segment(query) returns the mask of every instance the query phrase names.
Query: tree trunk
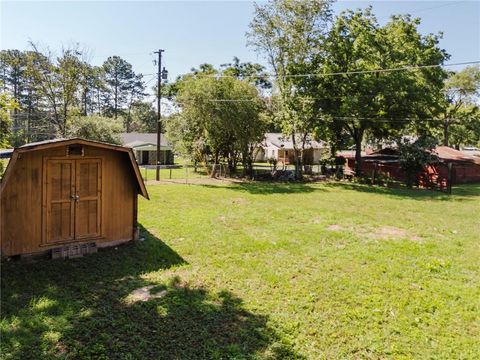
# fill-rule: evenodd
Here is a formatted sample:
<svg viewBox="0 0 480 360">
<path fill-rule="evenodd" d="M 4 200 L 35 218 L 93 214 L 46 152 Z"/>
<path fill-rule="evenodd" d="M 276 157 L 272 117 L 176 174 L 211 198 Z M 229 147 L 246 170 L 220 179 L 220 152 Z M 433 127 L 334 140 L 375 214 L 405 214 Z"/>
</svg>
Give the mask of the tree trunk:
<svg viewBox="0 0 480 360">
<path fill-rule="evenodd" d="M 254 174 L 253 165 L 254 158 L 253 154 L 255 149 L 253 145 L 250 145 L 248 154 L 247 154 L 248 172 L 248 176 L 252 179 L 254 178 Z"/>
<path fill-rule="evenodd" d="M 361 175 L 362 175 L 362 158 L 361 154 L 362 146 L 363 134 L 363 130 L 359 129 L 360 130 L 355 130 L 355 172 L 357 177 Z"/>
<path fill-rule="evenodd" d="M 129 133 L 130 133 L 131 129 L 131 105 L 130 103 L 128 110 L 128 112 L 126 120 L 126 132 Z"/>
<path fill-rule="evenodd" d="M 115 78 L 115 82 L 114 99 L 114 118 L 117 119 L 117 115 L 118 101 L 118 75 L 116 75 Z"/>
<path fill-rule="evenodd" d="M 97 112 L 101 117 L 101 111 L 100 94 L 100 90 L 101 89 L 97 88 Z"/>
<path fill-rule="evenodd" d="M 67 118 L 68 112 L 67 105 L 66 103 L 63 107 L 63 135 L 65 138 L 66 134 L 66 130 Z"/>
<path fill-rule="evenodd" d="M 449 146 L 449 125 L 448 120 L 444 120 L 443 125 L 443 145 L 445 146 Z"/>
<path fill-rule="evenodd" d="M 330 149 L 331 157 L 334 158 L 336 157 L 337 150 L 337 146 L 333 141 L 330 147 Z"/>
<path fill-rule="evenodd" d="M 301 154 L 299 154 L 299 149 L 297 149 L 296 143 L 295 134 L 292 134 L 292 140 L 294 151 L 294 157 L 295 175 L 295 179 L 300 181 L 303 177 L 302 167 L 301 160 Z"/>
<path fill-rule="evenodd" d="M 13 129 L 14 141 L 17 142 L 19 141 L 19 135 L 18 137 L 19 131 L 19 126 L 20 128 L 18 117 L 18 109 L 15 107 L 13 110 Z M 19 102 L 18 95 L 18 89 L 17 80 L 14 80 L 13 85 L 14 85 L 13 89 L 13 96 L 15 100 Z"/>
<path fill-rule="evenodd" d="M 227 160 L 229 172 L 230 174 L 234 174 L 235 170 L 235 159 L 234 161 L 235 154 L 232 154 L 232 152 L 229 152 L 229 154 Z"/>
<path fill-rule="evenodd" d="M 62 124 L 60 121 L 60 116 L 58 108 L 55 101 L 52 102 L 54 120 L 55 126 L 57 126 L 60 131 L 63 137 L 65 134 L 65 130 L 66 129 L 62 128 Z"/>
<path fill-rule="evenodd" d="M 28 130 L 26 136 L 26 142 L 29 143 L 31 142 L 31 125 L 32 105 L 32 92 L 30 88 L 28 91 L 28 103 L 27 122 L 27 128 Z"/>
<path fill-rule="evenodd" d="M 219 155 L 218 149 L 216 152 L 215 150 L 214 161 L 214 162 L 211 173 L 211 177 L 214 178 L 216 177 L 216 167 L 218 163 L 218 159 Z"/>
<path fill-rule="evenodd" d="M 87 95 L 88 97 L 87 89 L 84 89 L 83 103 L 84 107 L 83 115 L 86 116 L 87 116 Z"/>
<path fill-rule="evenodd" d="M 253 148 L 251 148 L 247 147 L 242 153 L 242 161 L 244 169 L 243 170 L 243 175 L 248 178 L 253 179 Z"/>
</svg>

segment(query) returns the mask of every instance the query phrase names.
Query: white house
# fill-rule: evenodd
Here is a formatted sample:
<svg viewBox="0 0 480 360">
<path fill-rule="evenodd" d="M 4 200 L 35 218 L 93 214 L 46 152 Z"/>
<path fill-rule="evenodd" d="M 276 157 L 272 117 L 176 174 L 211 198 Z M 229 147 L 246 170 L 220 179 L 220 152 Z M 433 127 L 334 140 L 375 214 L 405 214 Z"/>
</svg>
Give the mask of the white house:
<svg viewBox="0 0 480 360">
<path fill-rule="evenodd" d="M 156 165 L 157 139 L 157 133 L 122 133 L 121 136 L 123 146 L 132 148 L 139 165 Z M 164 134 L 162 134 L 160 148 L 160 164 L 174 164 L 174 156 L 171 147 Z"/>
<path fill-rule="evenodd" d="M 293 143 L 291 136 L 286 136 L 281 133 L 266 133 L 264 141 L 257 147 L 254 153 L 255 161 L 267 161 L 271 158 L 275 158 L 278 162 L 282 162 L 284 164 L 288 164 L 293 163 L 294 150 Z M 303 163 L 306 165 L 318 164 L 322 156 L 328 149 L 326 143 L 322 141 L 316 141 L 311 136 L 307 136 L 307 139 L 303 156 Z M 301 147 L 301 139 L 298 135 L 296 139 L 297 143 L 297 147 Z"/>
</svg>

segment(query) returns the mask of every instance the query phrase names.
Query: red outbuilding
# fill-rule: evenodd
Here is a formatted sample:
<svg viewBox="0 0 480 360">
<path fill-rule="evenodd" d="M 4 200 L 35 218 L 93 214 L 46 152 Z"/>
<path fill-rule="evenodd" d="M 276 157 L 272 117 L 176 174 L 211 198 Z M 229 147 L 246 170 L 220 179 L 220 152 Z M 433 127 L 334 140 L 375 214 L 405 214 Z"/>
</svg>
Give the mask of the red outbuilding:
<svg viewBox="0 0 480 360">
<path fill-rule="evenodd" d="M 418 178 L 420 186 L 433 183 L 442 186 L 446 184 L 448 177 L 448 167 L 451 163 L 452 171 L 452 184 L 458 184 L 480 182 L 480 157 L 467 155 L 458 150 L 445 146 L 437 146 L 434 151 L 439 159 L 439 162 L 424 169 L 423 173 L 418 174 Z M 362 173 L 367 174 L 380 173 L 396 180 L 405 181 L 405 175 L 400 165 L 399 159 L 400 155 L 398 149 L 389 148 L 385 148 L 368 154 L 362 154 Z M 342 152 L 338 154 L 346 158 L 348 167 L 355 170 L 355 156 L 353 152 Z"/>
</svg>

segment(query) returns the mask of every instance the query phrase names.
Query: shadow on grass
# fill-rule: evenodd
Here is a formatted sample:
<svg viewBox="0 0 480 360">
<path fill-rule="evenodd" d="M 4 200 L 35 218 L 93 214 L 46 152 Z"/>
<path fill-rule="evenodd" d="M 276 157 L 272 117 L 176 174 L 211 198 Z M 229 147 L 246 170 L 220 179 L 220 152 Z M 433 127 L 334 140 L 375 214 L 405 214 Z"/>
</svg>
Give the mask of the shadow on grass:
<svg viewBox="0 0 480 360">
<path fill-rule="evenodd" d="M 470 198 L 480 196 L 480 184 L 471 184 L 456 186 L 452 189 L 452 195 L 449 195 L 443 192 L 425 189 L 419 189 L 417 188 L 409 189 L 405 187 L 393 188 L 352 183 L 334 182 L 329 182 L 324 185 L 329 188 L 339 188 L 374 194 L 382 194 L 393 197 L 399 197 L 407 199 L 420 200 L 458 201 L 475 200 Z"/>
<path fill-rule="evenodd" d="M 222 186 L 203 184 L 197 185 L 208 188 L 218 188 L 220 187 L 234 191 L 247 192 L 251 194 L 263 195 L 282 194 L 309 193 L 320 191 L 324 191 L 323 189 L 318 187 L 314 187 L 307 183 L 293 183 L 271 182 L 237 182 L 227 186 Z"/>
<path fill-rule="evenodd" d="M 268 327 L 268 317 L 245 311 L 241 300 L 229 292 L 213 293 L 202 287 L 192 287 L 176 278 L 165 284 L 152 283 L 144 279 L 143 274 L 167 269 L 186 264 L 182 257 L 152 234 L 144 230 L 145 241 L 99 252 L 79 259 L 61 260 L 44 260 L 34 263 L 2 262 L 2 308 L 1 337 L 2 357 L 14 359 L 208 359 L 248 358 L 268 350 L 274 358 L 300 358 L 279 337 L 274 329 Z M 146 301 L 131 302 L 129 296 L 133 291 L 149 285 L 156 286 L 150 291 L 164 291 L 164 296 Z"/>
</svg>

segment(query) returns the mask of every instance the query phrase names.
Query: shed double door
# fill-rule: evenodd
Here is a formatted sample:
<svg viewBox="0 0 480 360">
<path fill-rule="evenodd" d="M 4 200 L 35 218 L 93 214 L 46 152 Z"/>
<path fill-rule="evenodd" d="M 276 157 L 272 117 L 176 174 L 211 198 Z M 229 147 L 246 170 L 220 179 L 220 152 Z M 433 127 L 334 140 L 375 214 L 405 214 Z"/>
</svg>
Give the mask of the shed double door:
<svg viewBox="0 0 480 360">
<path fill-rule="evenodd" d="M 99 237 L 101 233 L 101 196 L 102 192 L 101 169 L 101 159 L 78 159 L 74 160 L 54 159 L 47 159 L 46 164 L 46 174 L 44 192 L 44 209 L 45 243 L 51 243 L 64 242 Z"/>
</svg>

